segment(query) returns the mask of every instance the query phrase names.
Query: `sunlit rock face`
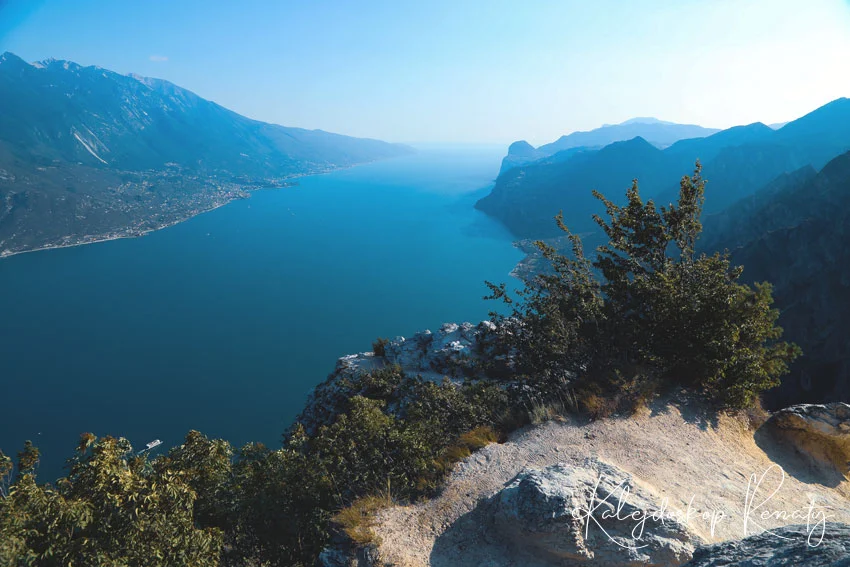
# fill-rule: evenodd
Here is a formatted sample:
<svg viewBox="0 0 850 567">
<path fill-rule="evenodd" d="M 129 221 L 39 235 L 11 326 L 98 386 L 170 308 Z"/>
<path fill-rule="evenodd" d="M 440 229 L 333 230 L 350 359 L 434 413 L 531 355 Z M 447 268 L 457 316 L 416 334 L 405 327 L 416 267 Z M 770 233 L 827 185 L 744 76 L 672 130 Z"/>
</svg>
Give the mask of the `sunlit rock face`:
<svg viewBox="0 0 850 567">
<path fill-rule="evenodd" d="M 839 473 L 845 474 L 850 472 L 850 404 L 835 402 L 827 404 L 802 404 L 783 409 L 773 414 L 766 425 L 776 434 L 781 436 L 801 454 L 812 460 L 814 464 L 830 465 L 836 468 Z"/>
</svg>

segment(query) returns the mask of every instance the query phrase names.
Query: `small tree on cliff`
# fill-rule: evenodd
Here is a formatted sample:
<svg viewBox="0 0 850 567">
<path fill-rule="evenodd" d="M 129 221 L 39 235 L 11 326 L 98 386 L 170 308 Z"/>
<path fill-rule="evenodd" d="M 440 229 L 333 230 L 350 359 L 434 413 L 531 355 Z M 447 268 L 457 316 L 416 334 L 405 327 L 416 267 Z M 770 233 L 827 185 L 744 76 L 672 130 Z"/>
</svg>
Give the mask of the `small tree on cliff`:
<svg viewBox="0 0 850 567">
<path fill-rule="evenodd" d="M 550 374 L 554 365 L 574 371 L 576 387 L 591 387 L 612 395 L 620 394 L 626 383 L 631 391 L 643 390 L 652 381 L 696 387 L 725 407 L 749 407 L 761 392 L 777 385 L 793 359 L 801 353 L 796 345 L 778 341 L 783 331 L 776 324 L 778 311 L 772 308 L 771 285 L 764 283 L 751 287 L 738 282 L 743 268 L 732 266 L 727 254 L 697 255 L 694 247 L 701 231 L 700 217 L 705 197 L 701 168 L 698 161 L 693 175 L 681 178 L 678 203 L 658 209 L 652 201 L 643 202 L 636 179 L 626 194 L 627 204 L 619 206 L 593 191 L 606 208 L 606 218 L 593 215 L 609 242 L 598 248 L 596 260 L 590 263 L 583 255 L 578 238 L 570 234 L 560 214 L 555 220 L 573 242 L 574 258 L 567 258 L 540 241 L 537 246 L 554 267 L 554 275 L 540 275 L 528 281 L 511 319 L 502 319 L 524 372 Z M 495 297 L 506 297 L 503 286 L 490 285 Z M 590 265 L 602 276 L 596 284 Z"/>
</svg>

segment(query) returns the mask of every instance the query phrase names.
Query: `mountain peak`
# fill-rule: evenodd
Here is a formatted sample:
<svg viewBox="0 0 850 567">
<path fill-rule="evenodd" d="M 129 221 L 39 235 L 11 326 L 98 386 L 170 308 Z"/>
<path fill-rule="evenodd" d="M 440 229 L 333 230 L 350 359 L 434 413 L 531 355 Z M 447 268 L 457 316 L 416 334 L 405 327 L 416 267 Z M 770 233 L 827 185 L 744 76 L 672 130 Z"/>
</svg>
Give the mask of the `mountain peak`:
<svg viewBox="0 0 850 567">
<path fill-rule="evenodd" d="M 829 128 L 835 120 L 845 121 L 850 115 L 850 99 L 842 97 L 834 100 L 783 126 L 779 131 L 784 135 L 801 130 L 809 129 L 815 126 L 819 128 Z"/>
<path fill-rule="evenodd" d="M 28 63 L 18 56 L 12 52 L 6 51 L 0 55 L 0 65 L 6 64 L 25 65 L 30 65 Z"/>
<path fill-rule="evenodd" d="M 39 68 L 56 69 L 60 67 L 65 70 L 77 70 L 82 69 L 82 66 L 74 62 L 66 60 L 52 58 L 48 58 L 33 64 L 33 65 Z"/>
<path fill-rule="evenodd" d="M 620 141 L 612 143 L 599 150 L 594 156 L 594 159 L 602 159 L 603 161 L 627 159 L 649 159 L 653 156 L 663 154 L 661 150 L 641 136 L 637 136 L 628 140 Z"/>
<path fill-rule="evenodd" d="M 618 125 L 643 124 L 652 124 L 669 125 L 673 125 L 677 123 L 662 120 L 652 117 L 637 117 L 624 121 Z"/>
<path fill-rule="evenodd" d="M 533 146 L 524 140 L 520 140 L 513 143 L 509 146 L 508 153 L 509 155 L 520 156 L 531 156 L 535 155 L 535 150 Z"/>
<path fill-rule="evenodd" d="M 628 149 L 631 151 L 637 149 L 643 149 L 648 148 L 655 151 L 660 151 L 656 147 L 641 136 L 636 136 L 627 140 L 614 142 L 602 149 L 605 150 L 611 150 L 618 149 L 616 150 Z"/>
</svg>

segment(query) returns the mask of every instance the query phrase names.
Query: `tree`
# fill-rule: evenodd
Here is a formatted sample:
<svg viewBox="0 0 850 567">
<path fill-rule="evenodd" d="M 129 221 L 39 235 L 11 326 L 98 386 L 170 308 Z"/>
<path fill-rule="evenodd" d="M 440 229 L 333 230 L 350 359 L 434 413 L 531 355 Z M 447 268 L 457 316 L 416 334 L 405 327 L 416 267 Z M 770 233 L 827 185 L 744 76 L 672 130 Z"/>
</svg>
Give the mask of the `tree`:
<svg viewBox="0 0 850 567">
<path fill-rule="evenodd" d="M 70 461 L 71 473 L 55 487 L 36 484 L 33 457 L 37 457 L 37 450 L 29 443 L 21 454 L 18 476 L 10 487 L 8 496 L 0 500 L 0 532 L 3 542 L 0 546 L 0 558 L 15 558 L 14 562 L 5 564 L 48 566 L 87 565 L 166 566 L 216 566 L 221 548 L 221 533 L 216 529 L 204 530 L 195 527 L 192 514 L 195 495 L 182 476 L 169 471 L 154 472 L 145 457 L 134 455 L 127 440 L 108 437 L 99 440 L 87 433 L 82 438 L 75 457 Z"/>
<path fill-rule="evenodd" d="M 512 346 L 525 370 L 548 377 L 553 367 L 569 371 L 575 378 L 573 384 L 614 396 L 629 392 L 637 394 L 653 389 L 655 382 L 693 386 L 726 407 L 750 406 L 761 392 L 777 385 L 791 362 L 800 352 L 797 346 L 779 341 L 782 331 L 776 324 L 779 312 L 773 308 L 769 283 L 750 287 L 739 283 L 742 267 L 732 267 L 727 254 L 695 255 L 695 245 L 702 228 L 700 218 L 705 196 L 705 184 L 698 161 L 693 175 L 681 178 L 678 203 L 658 209 L 652 201 L 643 202 L 636 179 L 626 194 L 626 204 L 621 207 L 594 190 L 594 195 L 604 204 L 607 218 L 593 216 L 609 241 L 597 249 L 597 258 L 591 263 L 584 256 L 578 237 L 570 234 L 560 214 L 555 219 L 573 243 L 573 258 L 566 257 L 542 243 L 537 245 L 552 264 L 554 275 L 538 276 L 526 284 L 512 319 L 499 321 L 508 329 Z M 495 297 L 504 296 L 504 287 L 490 285 Z M 599 274 L 598 284 L 593 269 Z"/>
<path fill-rule="evenodd" d="M 585 371 L 596 350 L 595 342 L 604 304 L 598 282 L 593 275 L 591 262 L 585 257 L 580 237 L 570 233 L 560 212 L 555 218 L 557 225 L 567 234 L 572 246 L 572 257 L 561 254 L 554 248 L 541 240 L 534 243 L 550 264 L 553 272 L 535 275 L 518 294 L 518 302 L 508 295 L 504 284 L 497 285 L 485 282 L 492 292 L 486 299 L 500 299 L 513 307 L 510 317 L 492 314 L 503 339 L 508 342 L 515 358 L 515 369 L 518 373 L 579 372 Z"/>
</svg>

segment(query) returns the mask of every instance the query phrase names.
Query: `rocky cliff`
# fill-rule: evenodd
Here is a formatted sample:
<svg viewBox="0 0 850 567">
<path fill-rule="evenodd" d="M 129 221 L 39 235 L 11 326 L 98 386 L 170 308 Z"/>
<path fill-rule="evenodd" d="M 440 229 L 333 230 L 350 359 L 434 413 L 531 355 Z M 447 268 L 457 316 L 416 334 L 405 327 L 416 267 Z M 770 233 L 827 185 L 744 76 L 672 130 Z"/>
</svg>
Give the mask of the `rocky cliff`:
<svg viewBox="0 0 850 567">
<path fill-rule="evenodd" d="M 474 379 L 482 377 L 482 363 L 495 357 L 491 351 L 488 337 L 496 327 L 489 321 L 482 321 L 479 325 L 447 323 L 436 332 L 426 330 L 418 333 L 409 338 L 396 337 L 383 346 L 383 355 L 378 355 L 374 352 L 363 352 L 342 357 L 338 361 L 335 369 L 324 382 L 318 385 L 309 396 L 304 409 L 296 419 L 311 435 L 319 426 L 329 424 L 336 416 L 339 408 L 353 393 L 347 387 L 349 380 L 359 374 L 369 372 L 382 367 L 397 365 L 407 374 L 437 381 L 445 379 Z"/>
<path fill-rule="evenodd" d="M 516 431 L 506 443 L 490 445 L 457 464 L 437 497 L 416 504 L 402 504 L 379 511 L 374 529 L 377 543 L 353 553 L 329 548 L 322 556 L 323 565 L 486 566 L 527 566 L 594 565 L 614 567 L 697 565 L 747 565 L 745 557 L 760 558 L 753 565 L 804 565 L 826 565 L 846 551 L 844 536 L 850 523 L 850 404 L 799 405 L 768 415 L 754 412 L 730 415 L 711 412 L 683 391 L 655 400 L 637 414 L 590 421 L 569 415 Z M 341 382 L 355 373 L 393 364 L 435 380 L 480 377 L 481 362 L 487 358 L 489 324 L 444 325 L 437 333 L 423 332 L 409 339 L 399 337 L 385 346 L 385 357 L 366 352 L 342 358 L 329 380 L 317 388 L 303 417 L 315 426 L 325 419 L 321 409 L 334 405 L 334 393 Z M 785 540 L 769 537 L 773 532 L 788 535 Z"/>
</svg>

